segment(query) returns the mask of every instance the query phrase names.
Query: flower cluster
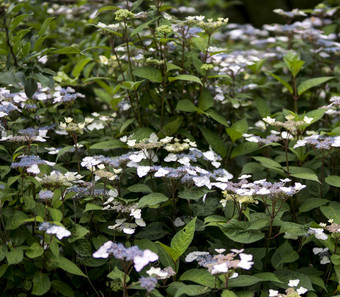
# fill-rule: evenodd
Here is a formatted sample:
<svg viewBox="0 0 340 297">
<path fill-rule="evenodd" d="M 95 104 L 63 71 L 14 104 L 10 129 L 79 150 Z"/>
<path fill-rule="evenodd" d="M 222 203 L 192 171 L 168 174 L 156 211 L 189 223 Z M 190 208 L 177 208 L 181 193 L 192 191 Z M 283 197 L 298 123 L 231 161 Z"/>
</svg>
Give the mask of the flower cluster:
<svg viewBox="0 0 340 297">
<path fill-rule="evenodd" d="M 304 294 L 308 291 L 307 289 L 301 286 L 298 289 L 297 287 L 300 281 L 299 279 L 294 279 L 296 280 L 290 280 L 288 283 L 288 289 L 286 289 L 285 294 L 279 293 L 279 291 L 271 289 L 269 291 L 269 297 L 298 297 Z"/>
<path fill-rule="evenodd" d="M 107 258 L 112 254 L 114 258 L 130 262 L 133 262 L 135 270 L 138 272 L 140 271 L 147 265 L 151 262 L 154 262 L 158 260 L 158 255 L 151 251 L 147 249 L 143 251 L 136 246 L 132 246 L 126 249 L 123 244 L 119 243 L 115 243 L 111 241 L 108 241 L 102 245 L 93 255 L 94 258 Z"/>
<path fill-rule="evenodd" d="M 331 148 L 335 148 L 340 147 L 340 136 L 323 136 L 316 134 L 308 137 L 304 137 L 302 140 L 298 140 L 296 144 L 295 143 L 294 148 L 303 147 L 307 145 L 309 145 L 317 149 L 330 150 Z"/>
<path fill-rule="evenodd" d="M 228 273 L 230 278 L 234 278 L 239 275 L 233 271 L 239 268 L 249 270 L 252 266 L 254 264 L 252 255 L 243 253 L 243 250 L 238 250 L 232 249 L 230 253 L 226 254 L 222 254 L 227 250 L 223 249 L 216 249 L 217 255 L 212 255 L 206 252 L 195 252 L 189 253 L 186 257 L 185 262 L 191 262 L 196 260 L 200 266 L 207 268 L 210 273 L 213 274 Z"/>
<path fill-rule="evenodd" d="M 54 166 L 55 164 L 56 163 L 40 159 L 40 157 L 36 155 L 26 156 L 28 155 L 24 155 L 20 157 L 20 161 L 18 162 L 13 162 L 11 165 L 12 168 L 26 168 L 27 172 L 27 173 L 38 174 L 40 173 L 40 170 L 38 165 L 43 165 Z"/>
<path fill-rule="evenodd" d="M 51 224 L 47 222 L 43 222 L 39 227 L 39 231 L 43 231 L 48 234 L 55 235 L 60 240 L 65 237 L 69 237 L 71 234 L 72 233 L 62 226 Z"/>
</svg>

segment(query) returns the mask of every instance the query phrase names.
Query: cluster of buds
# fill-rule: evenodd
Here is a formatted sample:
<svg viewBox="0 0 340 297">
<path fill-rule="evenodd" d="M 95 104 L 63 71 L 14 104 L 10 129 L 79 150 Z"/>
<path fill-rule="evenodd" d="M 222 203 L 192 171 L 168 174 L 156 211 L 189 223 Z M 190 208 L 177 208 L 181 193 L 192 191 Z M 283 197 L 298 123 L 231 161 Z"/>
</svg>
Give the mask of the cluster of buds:
<svg viewBox="0 0 340 297">
<path fill-rule="evenodd" d="M 227 18 L 218 18 L 218 19 L 214 21 L 213 19 L 207 19 L 207 22 L 204 21 L 205 17 L 206 16 L 189 16 L 185 18 L 189 26 L 191 26 L 195 25 L 203 29 L 208 35 L 212 35 L 217 29 L 228 23 L 229 19 Z"/>
<path fill-rule="evenodd" d="M 79 174 L 75 172 L 67 172 L 64 174 L 58 171 L 52 171 L 49 176 L 45 174 L 45 175 L 41 177 L 36 176 L 35 178 L 44 186 L 48 189 L 56 189 L 62 186 L 69 187 L 75 184 L 79 184 L 83 183 L 82 178 L 84 177 Z"/>
<path fill-rule="evenodd" d="M 83 134 L 83 131 L 85 127 L 86 123 L 74 123 L 72 118 L 68 117 L 65 118 L 65 123 L 60 122 L 60 128 L 68 133 L 68 134 L 73 135 L 78 135 Z"/>
<path fill-rule="evenodd" d="M 130 11 L 126 9 L 120 9 L 116 11 L 115 16 L 116 14 L 115 19 L 116 21 L 123 22 L 130 20 L 128 19 L 133 19 L 135 18 L 135 14 Z"/>
<path fill-rule="evenodd" d="M 285 122 L 276 121 L 274 118 L 269 117 L 263 118 L 263 121 L 271 125 L 279 128 L 283 128 L 291 133 L 291 134 L 296 135 L 299 130 L 302 130 L 303 126 L 305 126 L 312 123 L 313 120 L 314 119 L 306 116 L 301 120 L 296 120 L 296 117 L 293 115 L 289 115 L 285 117 L 288 120 Z"/>
</svg>

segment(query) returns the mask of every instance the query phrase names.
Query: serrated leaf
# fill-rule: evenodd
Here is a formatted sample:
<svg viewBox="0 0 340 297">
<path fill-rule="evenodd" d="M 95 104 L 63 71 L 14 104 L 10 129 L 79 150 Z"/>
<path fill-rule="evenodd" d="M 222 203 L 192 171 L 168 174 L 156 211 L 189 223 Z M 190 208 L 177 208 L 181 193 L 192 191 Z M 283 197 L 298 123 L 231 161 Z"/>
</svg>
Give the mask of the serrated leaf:
<svg viewBox="0 0 340 297">
<path fill-rule="evenodd" d="M 50 290 L 51 284 L 50 280 L 47 274 L 45 274 L 41 272 L 36 272 L 33 278 L 33 288 L 31 293 L 32 295 L 41 296 L 48 292 Z"/>
<path fill-rule="evenodd" d="M 148 206 L 155 206 L 164 202 L 168 201 L 169 198 L 163 194 L 161 193 L 151 193 L 141 198 L 138 203 L 138 208 L 142 208 Z"/>
<path fill-rule="evenodd" d="M 7 262 L 8 260 L 8 265 L 11 265 L 20 263 L 23 259 L 23 247 L 15 247 L 17 248 L 13 248 L 8 251 L 7 250 L 6 256 Z"/>
<path fill-rule="evenodd" d="M 136 76 L 149 80 L 153 82 L 160 83 L 163 81 L 163 77 L 161 71 L 158 69 L 154 68 L 150 66 L 144 66 L 146 67 L 141 67 L 134 70 L 133 73 Z"/>
<path fill-rule="evenodd" d="M 185 252 L 191 243 L 193 239 L 195 230 L 195 226 L 197 218 L 196 217 L 190 221 L 183 229 L 176 233 L 172 240 L 171 241 L 170 247 L 178 252 L 174 260 L 175 261 Z"/>
<path fill-rule="evenodd" d="M 257 156 L 259 157 L 254 157 L 252 158 L 259 162 L 260 162 L 263 167 L 276 170 L 284 171 L 282 169 L 282 166 L 277 162 L 269 158 L 263 157 Z"/>
<path fill-rule="evenodd" d="M 170 77 L 168 78 L 170 82 L 176 81 L 177 80 L 181 80 L 193 82 L 199 83 L 201 86 L 202 84 L 201 80 L 196 76 L 190 75 L 181 74 L 183 75 L 179 75 L 175 77 Z"/>
<path fill-rule="evenodd" d="M 232 150 L 231 155 L 231 159 L 232 159 L 238 156 L 249 154 L 259 149 L 259 147 L 257 143 L 249 142 L 243 142 Z"/>
<path fill-rule="evenodd" d="M 331 79 L 335 78 L 333 77 L 320 77 L 318 78 L 314 78 L 303 81 L 298 87 L 298 95 L 300 96 L 305 92 L 311 88 L 317 86 L 330 80 Z"/>
</svg>

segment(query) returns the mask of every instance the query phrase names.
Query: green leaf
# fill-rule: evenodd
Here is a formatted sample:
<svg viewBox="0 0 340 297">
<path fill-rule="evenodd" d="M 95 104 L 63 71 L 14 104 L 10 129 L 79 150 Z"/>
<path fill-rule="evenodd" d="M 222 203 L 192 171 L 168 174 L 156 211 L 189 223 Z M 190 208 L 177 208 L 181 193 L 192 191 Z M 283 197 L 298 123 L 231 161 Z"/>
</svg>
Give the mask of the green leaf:
<svg viewBox="0 0 340 297">
<path fill-rule="evenodd" d="M 163 79 L 162 74 L 160 70 L 149 66 L 144 66 L 146 67 L 141 67 L 134 70 L 133 73 L 136 76 L 158 83 L 162 83 Z"/>
<path fill-rule="evenodd" d="M 280 282 L 278 283 L 282 282 L 276 277 L 274 273 L 268 272 L 264 272 L 262 273 L 258 273 L 254 274 L 254 276 L 262 280 L 263 281 Z"/>
<path fill-rule="evenodd" d="M 291 263 L 296 261 L 299 259 L 299 255 L 294 250 L 287 240 L 285 242 L 276 249 L 272 257 L 271 261 L 275 269 L 282 268 L 282 265 L 286 263 Z"/>
<path fill-rule="evenodd" d="M 172 135 L 177 132 L 180 127 L 183 120 L 183 117 L 181 116 L 176 116 L 178 117 L 171 118 L 171 120 L 165 125 L 161 128 L 161 131 L 158 136 L 161 137 L 168 136 Z"/>
<path fill-rule="evenodd" d="M 229 127 L 228 120 L 227 122 L 226 118 L 219 114 L 213 109 L 208 109 L 210 110 L 205 111 L 206 114 L 219 123 L 227 127 Z"/>
<path fill-rule="evenodd" d="M 102 210 L 103 208 L 103 207 L 93 203 L 87 203 L 85 208 L 84 212 L 98 210 Z"/>
<path fill-rule="evenodd" d="M 187 270 L 181 275 L 180 280 L 183 281 L 191 281 L 207 287 L 214 288 L 216 283 L 215 278 L 212 274 L 205 269 L 189 269 L 191 270 Z"/>
<path fill-rule="evenodd" d="M 129 90 L 133 90 L 133 91 L 137 90 L 141 83 L 145 81 L 143 80 L 141 81 L 134 81 L 136 82 L 130 81 L 126 81 L 122 82 L 122 87 Z"/>
<path fill-rule="evenodd" d="M 83 58 L 85 59 L 81 59 L 75 66 L 72 72 L 73 77 L 77 78 L 80 74 L 84 67 L 91 61 L 92 61 L 92 58 Z"/>
<path fill-rule="evenodd" d="M 296 177 L 296 178 L 308 180 L 315 181 L 319 183 L 320 183 L 320 182 L 316 174 L 314 173 L 294 173 L 296 174 L 291 174 L 292 177 Z"/>
<path fill-rule="evenodd" d="M 278 81 L 292 94 L 293 94 L 293 88 L 289 85 L 290 84 L 275 74 L 270 72 L 265 72 L 267 73 L 277 80 Z"/>
<path fill-rule="evenodd" d="M 135 119 L 133 118 L 126 120 L 122 125 L 120 129 L 120 133 L 123 133 L 125 131 L 128 126 L 134 122 L 135 122 Z"/>
<path fill-rule="evenodd" d="M 23 247 L 17 247 L 12 249 L 6 253 L 6 258 L 8 262 L 8 265 L 11 265 L 20 263 L 23 259 Z"/>
<path fill-rule="evenodd" d="M 237 219 L 233 219 L 229 221 L 227 222 L 229 223 L 218 223 L 218 225 L 224 234 L 230 239 L 236 242 L 247 244 L 249 244 L 260 240 L 265 237 L 264 236 L 264 232 L 263 234 L 260 230 L 254 230 L 250 229 L 251 227 L 251 223 L 247 222 L 239 221 Z"/>
<path fill-rule="evenodd" d="M 170 246 L 171 248 L 177 251 L 177 254 L 173 261 L 175 261 L 185 252 L 191 243 L 193 239 L 195 230 L 196 217 L 190 221 L 183 229 L 176 233 L 174 237 L 172 238 Z"/>
<path fill-rule="evenodd" d="M 0 280 L 2 277 L 6 272 L 8 268 L 8 265 L 6 264 L 2 264 L 0 267 Z"/>
<path fill-rule="evenodd" d="M 44 35 L 51 22 L 55 17 L 51 17 L 46 19 L 45 20 L 42 25 L 38 33 L 39 37 L 40 36 Z"/>
<path fill-rule="evenodd" d="M 53 221 L 61 222 L 61 221 L 63 217 L 63 213 L 59 210 L 54 208 L 48 207 L 49 212 Z"/>
<path fill-rule="evenodd" d="M 282 166 L 277 162 L 269 158 L 263 157 L 257 156 L 259 157 L 254 157 L 252 158 L 259 162 L 260 162 L 263 167 L 271 169 L 283 171 L 282 168 Z"/>
<path fill-rule="evenodd" d="M 53 54 L 78 54 L 80 53 L 79 49 L 78 49 L 74 47 L 66 47 L 64 48 L 58 49 L 51 52 Z"/>
<path fill-rule="evenodd" d="M 230 137 L 233 143 L 237 140 L 243 137 L 241 136 L 248 131 L 248 124 L 246 118 L 244 118 L 234 123 L 231 127 L 226 129 L 226 131 Z"/>
<path fill-rule="evenodd" d="M 107 277 L 113 280 L 120 280 L 123 284 L 124 278 L 124 272 L 120 270 L 119 270 L 117 266 L 115 266 L 113 270 L 107 275 Z M 127 275 L 126 282 L 129 282 L 130 277 L 128 276 Z"/>
<path fill-rule="evenodd" d="M 229 290 L 224 290 L 221 295 L 221 297 L 238 297 L 235 293 Z"/>
<path fill-rule="evenodd" d="M 151 193 L 141 198 L 138 203 L 138 208 L 142 208 L 146 206 L 155 206 L 162 203 L 166 201 L 168 201 L 169 198 L 163 194 L 161 193 Z"/>
<path fill-rule="evenodd" d="M 33 288 L 31 293 L 32 295 L 41 296 L 48 292 L 50 290 L 51 284 L 50 280 L 47 274 L 45 274 L 41 272 L 36 272 L 33 278 Z"/>
<path fill-rule="evenodd" d="M 189 100 L 187 99 L 183 99 L 185 100 L 179 100 L 176 107 L 176 110 L 180 111 L 189 112 L 195 112 L 197 109 L 195 105 Z"/>
<path fill-rule="evenodd" d="M 340 203 L 335 201 L 331 201 L 327 206 L 324 206 L 320 207 L 321 212 L 325 215 L 327 219 L 333 219 L 336 224 L 340 224 Z"/>
<path fill-rule="evenodd" d="M 294 270 L 284 269 L 276 270 L 274 273 L 279 280 L 285 284 L 281 286 L 287 289 L 288 283 L 289 281 L 293 279 L 299 279 L 300 281 L 298 285 L 308 289 L 308 291 L 314 291 L 313 287 L 310 280 L 309 276 L 306 275 L 302 273 L 298 272 Z"/>
<path fill-rule="evenodd" d="M 113 10 L 116 10 L 121 9 L 119 7 L 115 6 L 107 6 L 105 7 L 100 8 L 97 12 L 96 15 L 97 17 L 100 13 Z"/>
<path fill-rule="evenodd" d="M 331 175 L 331 176 L 326 177 L 325 180 L 326 183 L 334 187 L 340 187 L 340 176 Z"/>
<path fill-rule="evenodd" d="M 156 17 L 149 21 L 141 24 L 141 25 L 137 27 L 131 32 L 130 36 L 132 37 L 137 34 L 138 34 L 146 28 L 152 23 L 156 21 L 159 17 Z"/>
<path fill-rule="evenodd" d="M 53 288 L 57 291 L 64 296 L 70 297 L 74 297 L 74 293 L 72 288 L 67 284 L 66 283 L 59 280 L 54 280 L 51 282 L 52 288 Z"/>
<path fill-rule="evenodd" d="M 330 80 L 331 79 L 335 78 L 333 77 L 320 77 L 318 78 L 314 78 L 303 81 L 298 87 L 298 95 L 300 96 L 305 92 L 311 88 L 317 86 Z"/>
<path fill-rule="evenodd" d="M 174 297 L 187 296 L 196 296 L 205 294 L 209 292 L 211 290 L 208 288 L 203 286 L 197 285 L 188 285 L 182 284 L 185 286 L 182 286 L 177 290 L 175 295 L 174 296 Z"/>
<path fill-rule="evenodd" d="M 167 66 L 167 72 L 171 71 L 172 70 L 183 70 L 182 68 L 172 63 L 167 62 L 166 64 Z"/>
<path fill-rule="evenodd" d="M 206 128 L 200 127 L 199 127 L 204 137 L 208 143 L 212 148 L 212 149 L 223 157 L 225 157 L 227 152 L 226 145 L 223 141 L 219 135 L 212 131 Z"/>
<path fill-rule="evenodd" d="M 61 257 L 57 258 L 57 266 L 62 269 L 72 274 L 80 276 L 87 277 L 76 264 L 64 257 L 60 256 Z"/>
<path fill-rule="evenodd" d="M 34 242 L 26 252 L 26 256 L 32 259 L 40 256 L 44 253 L 44 249 L 43 248 L 39 243 L 35 242 Z"/>
<path fill-rule="evenodd" d="M 19 25 L 20 25 L 25 18 L 30 15 L 28 14 L 22 14 L 20 15 L 19 15 L 12 19 L 9 27 L 9 30 L 12 31 Z"/>
<path fill-rule="evenodd" d="M 57 162 L 60 156 L 61 156 L 67 152 L 68 152 L 75 147 L 72 146 L 66 146 L 60 150 L 57 154 L 56 161 Z"/>
<path fill-rule="evenodd" d="M 143 184 L 136 184 L 134 185 L 133 185 L 127 188 L 128 191 L 138 193 L 152 193 L 152 190 L 147 185 Z"/>
<path fill-rule="evenodd" d="M 183 199 L 192 200 L 198 200 L 200 199 L 206 194 L 213 191 L 208 190 L 203 188 L 192 188 L 190 189 L 181 191 L 178 193 L 178 197 Z"/>
<path fill-rule="evenodd" d="M 179 75 L 175 77 L 170 77 L 168 78 L 170 82 L 176 81 L 177 80 L 181 80 L 193 82 L 199 83 L 201 86 L 202 84 L 201 80 L 196 76 L 190 75 L 181 74 L 183 75 Z"/>
<path fill-rule="evenodd" d="M 263 99 L 258 97 L 259 98 L 256 98 L 254 102 L 255 104 L 255 106 L 258 111 L 258 112 L 262 119 L 263 118 L 264 118 L 270 115 L 271 115 L 271 110 L 267 102 Z"/>
<path fill-rule="evenodd" d="M 249 142 L 243 142 L 232 150 L 231 155 L 231 159 L 232 159 L 238 156 L 249 154 L 259 149 L 259 147 L 257 143 Z"/>
<path fill-rule="evenodd" d="M 250 286 L 259 282 L 261 282 L 261 279 L 251 275 L 240 275 L 236 278 L 230 279 L 228 282 L 228 286 L 229 288 L 240 287 Z"/>
<path fill-rule="evenodd" d="M 306 212 L 324 205 L 328 203 L 329 201 L 328 199 L 316 198 L 307 198 L 309 199 L 305 199 L 301 204 L 299 208 L 299 212 Z"/>
<path fill-rule="evenodd" d="M 300 60 L 300 59 L 299 55 L 294 52 L 290 51 L 291 52 L 288 52 L 284 58 L 284 61 L 287 66 L 289 70 L 293 76 L 294 78 L 297 75 L 304 64 L 304 61 Z"/>
<path fill-rule="evenodd" d="M 201 94 L 199 98 L 199 102 L 198 106 L 201 110 L 205 111 L 214 106 L 215 101 L 214 100 L 210 92 L 207 88 L 203 88 Z"/>
<path fill-rule="evenodd" d="M 159 260 L 164 267 L 170 266 L 171 267 L 175 270 L 176 270 L 176 265 L 171 255 L 168 251 L 169 249 L 172 250 L 171 248 L 159 242 L 156 242 L 158 250 L 157 254 L 159 255 Z M 173 254 L 177 253 L 174 250 L 173 249 Z"/>
<path fill-rule="evenodd" d="M 28 78 L 27 80 L 26 78 L 24 89 L 25 87 L 25 94 L 28 96 L 26 97 L 32 98 L 32 97 L 37 90 L 38 86 L 36 81 L 32 78 Z"/>
<path fill-rule="evenodd" d="M 89 149 L 94 149 L 105 150 L 112 149 L 121 148 L 125 146 L 125 144 L 119 140 L 113 139 L 111 140 L 109 140 L 101 142 L 96 143 L 90 146 Z"/>
</svg>

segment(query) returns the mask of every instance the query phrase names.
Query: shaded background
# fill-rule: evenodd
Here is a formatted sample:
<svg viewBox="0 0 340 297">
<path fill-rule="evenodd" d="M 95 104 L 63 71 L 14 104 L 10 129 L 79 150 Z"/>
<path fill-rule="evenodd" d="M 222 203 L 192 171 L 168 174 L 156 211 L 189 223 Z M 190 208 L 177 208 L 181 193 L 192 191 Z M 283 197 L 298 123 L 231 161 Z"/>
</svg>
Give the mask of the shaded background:
<svg viewBox="0 0 340 297">
<path fill-rule="evenodd" d="M 284 23 L 283 18 L 273 12 L 274 9 L 279 8 L 286 10 L 291 10 L 295 8 L 306 9 L 312 9 L 318 4 L 323 2 L 320 0 L 239 0 L 235 1 L 217 0 L 201 0 L 189 2 L 184 0 L 179 0 L 175 1 L 170 1 L 167 3 L 172 3 L 176 2 L 184 6 L 191 6 L 196 7 L 199 12 L 209 17 L 228 17 L 230 23 L 251 23 L 256 27 L 260 27 L 264 24 L 277 23 Z"/>
</svg>

